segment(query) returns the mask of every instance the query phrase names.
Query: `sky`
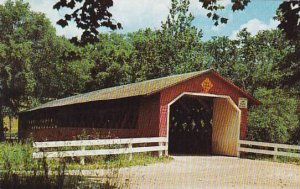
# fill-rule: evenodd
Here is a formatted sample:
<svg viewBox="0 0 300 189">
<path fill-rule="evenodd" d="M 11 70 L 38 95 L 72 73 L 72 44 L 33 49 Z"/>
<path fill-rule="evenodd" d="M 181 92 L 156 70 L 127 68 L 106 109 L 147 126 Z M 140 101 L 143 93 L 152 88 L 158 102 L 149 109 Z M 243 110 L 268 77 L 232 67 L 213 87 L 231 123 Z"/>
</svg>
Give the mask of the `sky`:
<svg viewBox="0 0 300 189">
<path fill-rule="evenodd" d="M 216 27 L 213 22 L 206 15 L 208 11 L 202 8 L 198 0 L 190 0 L 190 11 L 195 17 L 193 24 L 195 26 L 203 31 L 203 40 L 208 40 L 213 36 L 228 36 L 231 38 L 235 38 L 237 33 L 242 29 L 245 28 L 254 36 L 259 30 L 267 30 L 276 28 L 279 23 L 278 21 L 273 20 L 273 18 L 279 5 L 283 1 L 279 0 L 251 0 L 251 1 L 244 11 L 232 12 L 230 4 L 231 0 L 218 0 L 226 9 L 219 12 L 223 17 L 229 18 L 229 19 L 227 24 L 222 24 Z M 123 29 L 116 32 L 120 33 L 124 33 L 136 31 L 145 28 L 159 29 L 162 21 L 166 20 L 171 4 L 171 0 L 115 0 L 114 5 L 110 10 L 113 15 L 113 18 L 122 24 Z M 65 12 L 63 10 L 57 11 L 52 8 L 57 0 L 23 0 L 29 3 L 33 11 L 43 12 L 51 21 L 56 30 L 58 35 L 63 35 L 69 38 L 80 35 L 82 31 L 78 29 L 74 23 L 64 28 L 63 28 L 56 24 L 56 21 L 63 17 Z M 110 32 L 106 29 L 101 29 L 102 32 Z M 0 4 L 4 4 L 5 0 L 0 0 Z"/>
</svg>

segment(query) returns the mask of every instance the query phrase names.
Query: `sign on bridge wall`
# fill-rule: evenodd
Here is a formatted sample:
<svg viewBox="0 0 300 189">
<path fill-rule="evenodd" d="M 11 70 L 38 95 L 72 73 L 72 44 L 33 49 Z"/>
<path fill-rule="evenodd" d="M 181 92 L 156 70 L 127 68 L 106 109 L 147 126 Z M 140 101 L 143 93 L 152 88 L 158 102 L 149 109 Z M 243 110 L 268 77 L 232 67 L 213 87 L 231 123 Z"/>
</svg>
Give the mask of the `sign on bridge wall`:
<svg viewBox="0 0 300 189">
<path fill-rule="evenodd" d="M 246 98 L 239 98 L 238 106 L 239 108 L 243 108 L 247 109 L 248 105 L 248 99 Z"/>
</svg>

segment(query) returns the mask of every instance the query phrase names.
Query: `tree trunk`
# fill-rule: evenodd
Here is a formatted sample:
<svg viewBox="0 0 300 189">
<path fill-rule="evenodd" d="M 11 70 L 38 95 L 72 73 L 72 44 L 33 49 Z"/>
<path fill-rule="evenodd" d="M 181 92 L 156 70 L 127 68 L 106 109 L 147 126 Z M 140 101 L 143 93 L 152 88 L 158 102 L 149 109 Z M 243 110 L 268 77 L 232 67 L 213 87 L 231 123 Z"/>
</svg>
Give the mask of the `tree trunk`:
<svg viewBox="0 0 300 189">
<path fill-rule="evenodd" d="M 2 106 L 0 106 L 0 141 L 4 141 L 5 140 L 4 131 L 4 120 L 3 115 Z"/>
<path fill-rule="evenodd" d="M 9 137 L 11 141 L 12 138 L 12 116 L 9 116 Z"/>
</svg>

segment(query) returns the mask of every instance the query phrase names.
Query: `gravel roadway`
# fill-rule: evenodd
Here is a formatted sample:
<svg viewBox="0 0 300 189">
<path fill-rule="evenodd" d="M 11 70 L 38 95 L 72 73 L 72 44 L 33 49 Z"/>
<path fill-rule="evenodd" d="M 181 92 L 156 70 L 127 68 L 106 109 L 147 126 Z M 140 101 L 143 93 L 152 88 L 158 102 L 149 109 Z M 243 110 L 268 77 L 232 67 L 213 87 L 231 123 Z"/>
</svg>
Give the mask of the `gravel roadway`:
<svg viewBox="0 0 300 189">
<path fill-rule="evenodd" d="M 240 159 L 232 157 L 216 156 L 173 156 L 174 159 L 167 163 L 159 163 L 146 166 L 140 166 L 128 168 L 124 168 L 119 171 L 124 178 L 130 178 L 130 188 L 153 189 L 174 189 L 211 188 L 270 188 L 291 188 L 300 189 L 300 166 L 289 164 L 258 160 Z"/>
</svg>

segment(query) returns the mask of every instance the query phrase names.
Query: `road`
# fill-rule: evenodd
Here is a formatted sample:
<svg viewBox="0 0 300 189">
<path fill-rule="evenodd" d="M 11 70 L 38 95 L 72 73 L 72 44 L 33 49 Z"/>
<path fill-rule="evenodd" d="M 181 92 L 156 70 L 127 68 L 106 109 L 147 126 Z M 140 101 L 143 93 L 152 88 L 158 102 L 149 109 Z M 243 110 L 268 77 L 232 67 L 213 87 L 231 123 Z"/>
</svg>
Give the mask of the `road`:
<svg viewBox="0 0 300 189">
<path fill-rule="evenodd" d="M 152 189 L 174 189 L 211 188 L 262 188 L 260 189 L 267 188 L 291 188 L 300 189 L 300 166 L 290 164 L 280 163 L 258 160 L 240 159 L 232 157 L 216 156 L 173 156 L 174 159 L 167 163 L 160 163 L 144 166 L 140 166 L 120 169 L 120 174 L 123 178 L 127 178 L 130 182 L 130 188 Z"/>
</svg>

